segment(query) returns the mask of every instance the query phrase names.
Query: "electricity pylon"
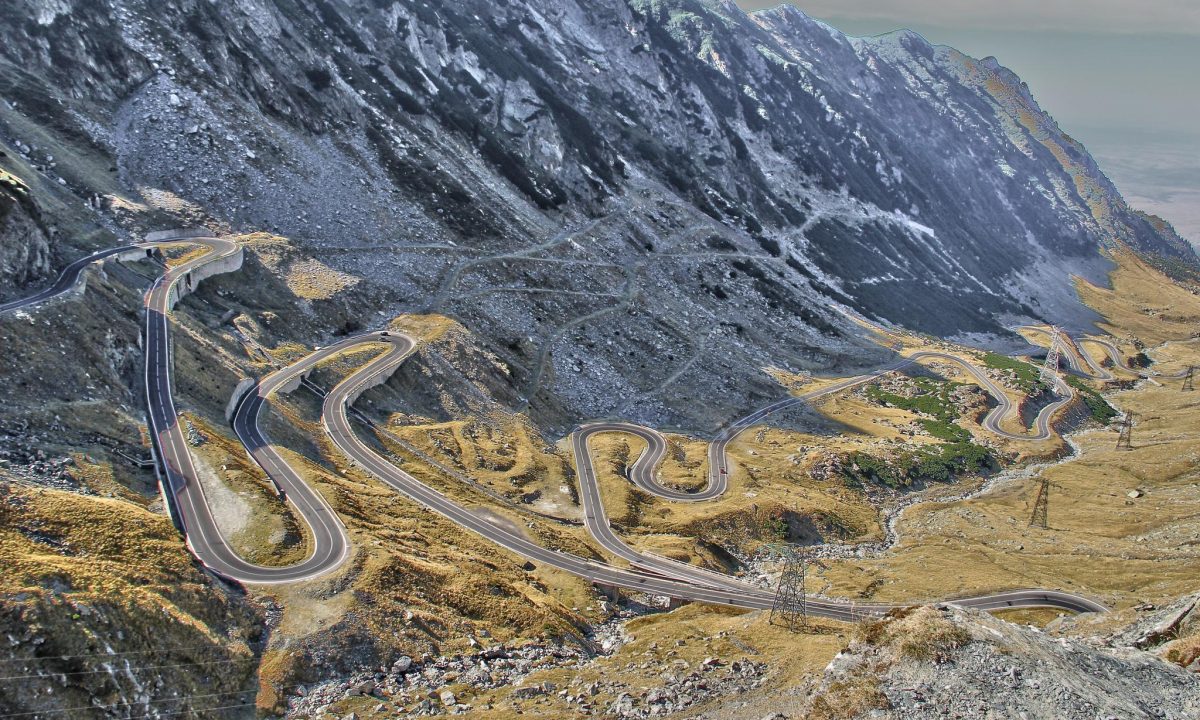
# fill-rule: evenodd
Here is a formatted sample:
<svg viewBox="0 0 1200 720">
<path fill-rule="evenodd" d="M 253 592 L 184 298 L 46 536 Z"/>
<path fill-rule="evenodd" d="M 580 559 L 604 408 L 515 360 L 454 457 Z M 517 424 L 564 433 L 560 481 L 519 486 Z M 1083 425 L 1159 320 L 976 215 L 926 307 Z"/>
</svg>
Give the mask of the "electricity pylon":
<svg viewBox="0 0 1200 720">
<path fill-rule="evenodd" d="M 797 626 L 808 627 L 806 582 L 808 561 L 804 554 L 795 546 L 785 543 L 773 543 L 766 546 L 769 552 L 783 562 L 783 566 L 769 619 L 770 624 L 775 624 L 777 619 L 790 630 L 795 631 Z M 814 559 L 814 563 L 822 568 L 827 568 L 819 559 Z"/>
<path fill-rule="evenodd" d="M 1116 446 L 1116 450 L 1132 450 L 1131 438 L 1133 422 L 1133 412 L 1127 411 L 1123 419 L 1119 429 L 1119 435 Z"/>
<path fill-rule="evenodd" d="M 1189 366 L 1183 378 L 1183 382 L 1181 388 L 1182 391 L 1194 391 L 1194 378 L 1196 367 L 1194 366 Z"/>
<path fill-rule="evenodd" d="M 1041 370 L 1039 381 L 1053 389 L 1057 387 L 1061 350 L 1060 329 L 1056 326 L 1050 326 L 1050 344 L 1046 360 Z"/>
</svg>

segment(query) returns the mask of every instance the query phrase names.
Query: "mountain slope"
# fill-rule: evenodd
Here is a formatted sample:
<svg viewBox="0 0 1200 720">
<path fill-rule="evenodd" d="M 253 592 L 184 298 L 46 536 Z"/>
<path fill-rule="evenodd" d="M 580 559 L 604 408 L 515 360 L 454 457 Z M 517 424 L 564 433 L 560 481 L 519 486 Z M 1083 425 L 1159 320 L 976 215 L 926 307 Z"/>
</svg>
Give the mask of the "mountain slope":
<svg viewBox="0 0 1200 720">
<path fill-rule="evenodd" d="M 1071 274 L 1101 282 L 1109 265 L 1100 250 L 1121 243 L 1188 268 L 1197 258 L 1166 231 L 1129 210 L 1083 150 L 1042 113 L 1016 78 L 992 61 L 977 62 L 908 33 L 853 40 L 787 6 L 747 16 L 730 3 L 707 0 L 629 0 L 426 3 L 353 0 L 239 0 L 218 5 L 198 0 L 41 3 L 18 0 L 0 25 L 1 136 L 11 152 L 81 201 L 102 196 L 90 223 L 119 234 L 150 224 L 155 212 L 290 235 L 325 263 L 370 281 L 383 313 L 411 310 L 448 312 L 488 338 L 512 372 L 516 392 L 545 426 L 561 430 L 583 417 L 614 415 L 703 430 L 779 391 L 759 367 L 830 371 L 882 359 L 828 309 L 832 299 L 895 322 L 937 334 L 996 333 L 1019 316 L 1084 326 L 1094 317 L 1076 299 Z"/>
</svg>

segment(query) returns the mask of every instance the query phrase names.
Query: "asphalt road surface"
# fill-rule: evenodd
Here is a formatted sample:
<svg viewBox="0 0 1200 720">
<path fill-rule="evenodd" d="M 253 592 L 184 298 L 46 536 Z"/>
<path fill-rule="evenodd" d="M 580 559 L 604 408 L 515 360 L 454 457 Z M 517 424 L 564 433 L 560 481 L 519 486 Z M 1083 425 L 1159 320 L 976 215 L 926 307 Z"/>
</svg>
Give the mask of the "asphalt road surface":
<svg viewBox="0 0 1200 720">
<path fill-rule="evenodd" d="M 169 313 L 179 294 L 193 290 L 194 273 L 205 265 L 241 252 L 236 242 L 198 235 L 197 231 L 182 231 L 176 236 L 158 232 L 158 240 L 99 251 L 69 264 L 51 286 L 33 295 L 0 305 L 0 312 L 34 306 L 76 288 L 87 266 L 132 250 L 182 244 L 206 246 L 208 253 L 165 271 L 145 293 L 145 359 L 144 374 L 148 422 L 159 467 L 162 492 L 194 555 L 211 570 L 237 581 L 251 583 L 291 582 L 323 574 L 343 562 L 349 548 L 340 522 L 316 492 L 301 482 L 284 488 L 294 490 L 287 496 L 311 527 L 315 551 L 307 560 L 286 568 L 261 567 L 244 561 L 229 547 L 219 531 L 203 493 L 173 401 Z M 251 451 L 256 460 L 274 453 L 267 446 Z"/>
<path fill-rule="evenodd" d="M 293 582 L 319 576 L 340 565 L 347 555 L 349 546 L 340 522 L 316 492 L 302 482 L 292 485 L 281 482 L 288 499 L 310 526 L 314 553 L 300 563 L 284 567 L 264 567 L 245 561 L 229 545 L 219 530 L 195 468 L 173 399 L 169 314 L 176 298 L 176 286 L 182 283 L 186 289 L 193 283 L 192 273 L 205 265 L 242 252 L 238 243 L 217 238 L 189 237 L 178 241 L 208 247 L 208 252 L 181 265 L 171 268 L 156 280 L 145 295 L 145 379 L 147 408 L 151 435 L 162 472 L 162 489 L 194 555 L 211 570 L 230 579 L 243 583 L 266 584 Z M 260 433 L 248 447 L 256 461 L 277 459 Z"/>
<path fill-rule="evenodd" d="M 997 404 L 984 418 L 983 425 L 989 431 L 1009 439 L 1038 441 L 1052 438 L 1053 432 L 1050 424 L 1053 415 L 1073 399 L 1074 393 L 1071 387 L 1059 376 L 1056 382 L 1054 391 L 1058 398 L 1042 408 L 1033 423 L 1032 433 L 1016 433 L 1005 430 L 999 424 L 1007 416 L 1014 416 L 1015 422 L 1020 423 L 1018 406 L 1012 402 L 1002 388 L 984 372 L 974 365 L 955 355 L 933 351 L 917 352 L 909 357 L 914 361 L 922 359 L 934 359 L 951 362 L 959 365 L 986 391 L 993 397 Z"/>
<path fill-rule="evenodd" d="M 867 383 L 890 371 L 902 369 L 923 359 L 935 359 L 955 363 L 964 369 L 997 403 L 985 418 L 983 425 L 990 431 L 1005 438 L 1021 440 L 1043 440 L 1052 436 L 1050 421 L 1055 412 L 1069 402 L 1073 396 L 1071 388 L 1061 380 L 1055 389 L 1060 398 L 1042 409 L 1033 424 L 1033 433 L 1011 432 L 1002 428 L 999 422 L 1009 416 L 1014 416 L 1013 422 L 1019 423 L 1018 408 L 999 385 L 978 368 L 963 358 L 943 352 L 921 351 L 868 374 L 846 379 L 805 394 L 787 398 L 753 412 L 724 428 L 708 447 L 709 476 L 706 488 L 697 492 L 686 492 L 664 486 L 654 477 L 666 450 L 666 439 L 656 430 L 627 422 L 613 421 L 589 423 L 578 428 L 573 437 L 573 449 L 577 466 L 595 476 L 586 442 L 596 434 L 607 432 L 629 433 L 643 439 L 648 446 L 629 469 L 629 479 L 646 492 L 667 500 L 690 502 L 712 500 L 724 494 L 728 485 L 727 445 L 744 430 L 759 423 L 771 414 Z"/>
<path fill-rule="evenodd" d="M 1078 374 L 1095 380 L 1112 381 L 1118 379 L 1115 375 L 1095 360 L 1082 343 L 1086 341 L 1094 343 L 1102 347 L 1111 360 L 1115 368 L 1134 376 L 1158 384 L 1154 378 L 1169 379 L 1182 379 L 1188 372 L 1184 369 L 1171 373 L 1163 373 L 1153 369 L 1142 371 L 1129 368 L 1125 364 L 1125 356 L 1114 343 L 1106 339 L 1088 336 L 1070 336 L 1065 333 L 1060 333 L 1060 337 L 1066 338 L 1068 352 L 1066 356 L 1071 367 Z M 1020 329 L 1032 330 L 1044 334 L 1049 334 L 1043 326 L 1024 326 Z M 1082 369 L 1076 358 L 1082 359 L 1090 368 L 1090 372 Z"/>
<path fill-rule="evenodd" d="M 1081 341 L 1086 339 L 1101 344 L 1112 358 L 1117 367 L 1121 366 L 1121 354 L 1109 341 L 1101 341 L 1083 337 L 1076 338 L 1061 330 L 1057 334 L 1062 356 L 1077 374 L 1097 380 L 1104 381 L 1116 380 L 1115 376 L 1094 359 L 1088 351 L 1082 346 Z M 1047 328 L 1039 326 L 1024 326 L 1018 329 L 1036 332 L 1050 337 L 1051 333 Z M 1089 367 L 1088 371 L 1082 367 L 1081 361 Z"/>
<path fill-rule="evenodd" d="M 231 423 L 233 430 L 251 457 L 265 472 L 282 498 L 289 502 L 308 526 L 314 549 L 309 558 L 297 565 L 279 569 L 272 568 L 268 580 L 275 582 L 317 577 L 338 568 L 350 555 L 350 543 L 343 525 L 331 507 L 272 446 L 269 438 L 259 424 L 271 396 L 278 392 L 285 392 L 321 361 L 342 351 L 340 345 L 334 345 L 314 353 L 284 372 L 274 372 L 260 379 L 240 397 L 235 407 Z M 255 570 L 255 577 L 263 578 L 263 570 Z M 254 582 L 262 580 L 249 579 L 243 581 Z"/>
<path fill-rule="evenodd" d="M 84 270 L 90 265 L 123 252 L 147 246 L 147 245 L 136 244 L 127 246 L 120 246 L 100 251 L 75 261 L 62 270 L 60 274 L 52 285 L 33 295 L 0 304 L 0 313 L 33 306 L 67 292 L 76 286 L 79 281 Z"/>
</svg>

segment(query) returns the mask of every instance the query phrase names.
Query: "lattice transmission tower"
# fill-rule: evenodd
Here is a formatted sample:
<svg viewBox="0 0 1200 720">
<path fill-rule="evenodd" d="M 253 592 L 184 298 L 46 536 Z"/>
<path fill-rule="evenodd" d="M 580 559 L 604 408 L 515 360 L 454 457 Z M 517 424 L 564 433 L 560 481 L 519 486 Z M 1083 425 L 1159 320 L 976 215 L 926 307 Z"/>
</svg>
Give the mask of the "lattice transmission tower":
<svg viewBox="0 0 1200 720">
<path fill-rule="evenodd" d="M 1181 389 L 1183 391 L 1194 391 L 1194 378 L 1196 366 L 1189 366 L 1183 378 Z"/>
<path fill-rule="evenodd" d="M 1133 448 L 1131 441 L 1133 422 L 1133 412 L 1127 410 L 1119 428 L 1119 435 L 1116 446 L 1116 450 L 1132 450 Z"/>
<path fill-rule="evenodd" d="M 1050 344 L 1045 362 L 1041 370 L 1040 377 L 1041 382 L 1052 389 L 1057 387 L 1061 350 L 1060 329 L 1056 326 L 1050 326 Z"/>
<path fill-rule="evenodd" d="M 808 615 L 806 583 L 809 561 L 800 550 L 792 545 L 784 543 L 773 543 L 767 546 L 768 552 L 780 560 L 783 564 L 769 620 L 772 625 L 778 623 L 793 631 L 800 627 L 807 627 Z M 815 564 L 823 568 L 826 566 L 818 560 L 814 560 Z"/>
</svg>

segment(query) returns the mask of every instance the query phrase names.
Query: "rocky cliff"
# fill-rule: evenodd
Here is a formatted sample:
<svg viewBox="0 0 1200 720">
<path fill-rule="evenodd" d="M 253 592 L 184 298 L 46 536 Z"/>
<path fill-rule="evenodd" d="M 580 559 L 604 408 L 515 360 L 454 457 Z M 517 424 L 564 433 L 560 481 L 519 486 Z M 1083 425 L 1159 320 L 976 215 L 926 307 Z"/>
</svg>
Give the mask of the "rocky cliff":
<svg viewBox="0 0 1200 720">
<path fill-rule="evenodd" d="M 0 299 L 34 281 L 42 279 L 50 272 L 50 241 L 49 232 L 42 222 L 40 210 L 29 194 L 29 188 L 13 175 L 0 170 Z"/>
<path fill-rule="evenodd" d="M 1195 254 L 1164 228 L 1130 210 L 1084 150 L 1043 113 L 1017 78 L 993 60 L 976 61 L 907 32 L 869 39 L 849 38 L 787 6 L 750 15 L 717 0 L 625 0 L 426 3 L 413 1 L 301 0 L 44 2 L 15 0 L 0 27 L 0 138 L 57 151 L 51 180 L 96 206 L 95 223 L 132 230 L 150 209 L 291 235 L 327 263 L 381 288 L 381 311 L 441 310 L 489 337 L 540 421 L 558 429 L 583 416 L 618 415 L 702 430 L 778 391 L 757 369 L 767 364 L 821 370 L 879 360 L 828 307 L 834 300 L 881 318 L 938 334 L 995 333 L 1016 318 L 1038 317 L 1081 326 L 1093 317 L 1075 298 L 1071 275 L 1101 280 L 1108 265 L 1101 251 L 1121 242 L 1178 267 L 1195 266 Z M 713 408 L 695 403 L 688 386 L 720 400 Z"/>
</svg>

